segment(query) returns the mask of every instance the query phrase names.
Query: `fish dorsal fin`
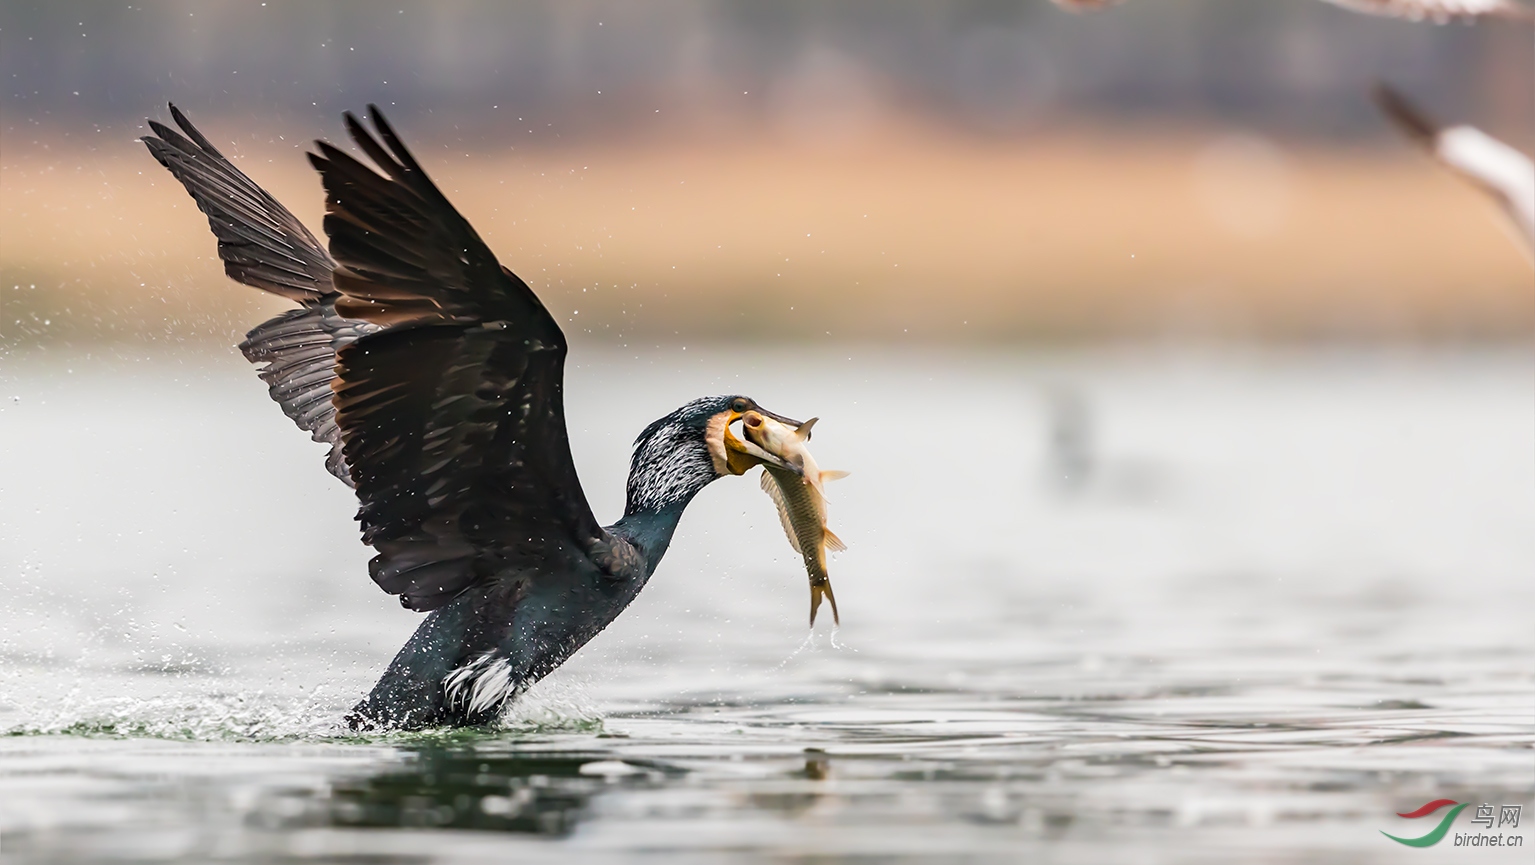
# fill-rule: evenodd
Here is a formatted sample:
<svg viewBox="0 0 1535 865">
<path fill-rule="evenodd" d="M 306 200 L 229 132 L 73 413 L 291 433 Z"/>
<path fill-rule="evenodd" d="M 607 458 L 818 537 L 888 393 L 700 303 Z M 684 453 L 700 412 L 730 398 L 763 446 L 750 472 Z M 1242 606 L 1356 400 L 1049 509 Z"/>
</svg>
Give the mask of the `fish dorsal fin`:
<svg viewBox="0 0 1535 865">
<path fill-rule="evenodd" d="M 796 430 L 796 437 L 801 441 L 809 440 L 813 426 L 819 420 L 815 416 L 800 425 Z"/>
<path fill-rule="evenodd" d="M 844 542 L 828 528 L 823 528 L 824 539 L 824 543 L 827 550 L 834 552 L 840 552 L 845 550 L 846 546 Z"/>
<path fill-rule="evenodd" d="M 785 496 L 775 477 L 765 467 L 761 474 L 761 487 L 769 496 L 776 506 L 782 526 L 794 551 L 803 555 L 803 550 L 792 522 Z"/>
</svg>

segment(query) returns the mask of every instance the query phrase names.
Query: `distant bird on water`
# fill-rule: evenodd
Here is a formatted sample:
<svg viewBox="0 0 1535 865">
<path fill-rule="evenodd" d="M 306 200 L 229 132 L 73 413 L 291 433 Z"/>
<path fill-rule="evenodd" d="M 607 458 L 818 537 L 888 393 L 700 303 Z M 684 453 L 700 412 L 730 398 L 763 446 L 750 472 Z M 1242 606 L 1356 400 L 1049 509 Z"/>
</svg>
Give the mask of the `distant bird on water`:
<svg viewBox="0 0 1535 865">
<path fill-rule="evenodd" d="M 351 137 L 378 171 L 322 140 L 309 158 L 326 188 L 328 251 L 293 215 L 230 162 L 172 105 L 169 109 L 181 133 L 150 120 L 149 152 L 182 183 L 208 218 L 229 278 L 294 300 L 300 306 L 254 328 L 240 346 L 286 414 L 316 440 L 331 445 L 326 468 L 356 490 L 363 541 L 378 551 L 368 567 L 374 581 L 408 608 L 429 614 L 347 722 L 360 729 L 482 724 L 494 720 L 511 698 L 561 664 L 623 611 L 657 569 L 686 505 L 709 483 L 776 458 L 733 434 L 729 425 L 751 410 L 797 426 L 743 396 L 705 397 L 688 403 L 644 428 L 634 444 L 624 517 L 603 528 L 592 514 L 572 462 L 563 407 L 562 383 L 567 344 L 559 326 L 527 284 L 503 266 L 423 171 L 375 105 L 368 110 L 376 138 L 349 112 L 344 119 Z"/>
<path fill-rule="evenodd" d="M 1431 119 L 1400 93 L 1385 85 L 1378 85 L 1372 95 L 1383 113 L 1406 135 L 1461 178 L 1480 188 L 1495 198 L 1514 223 L 1523 242 L 1522 249 L 1535 262 L 1535 164 L 1525 154 L 1469 125 L 1444 126 Z"/>
<path fill-rule="evenodd" d="M 1535 21 L 1535 10 L 1516 0 L 1323 0 L 1334 5 L 1367 14 L 1444 23 L 1459 18 L 1494 17 Z M 1057 5 L 1073 11 L 1083 11 L 1121 4 L 1125 0 L 1051 0 Z"/>
</svg>

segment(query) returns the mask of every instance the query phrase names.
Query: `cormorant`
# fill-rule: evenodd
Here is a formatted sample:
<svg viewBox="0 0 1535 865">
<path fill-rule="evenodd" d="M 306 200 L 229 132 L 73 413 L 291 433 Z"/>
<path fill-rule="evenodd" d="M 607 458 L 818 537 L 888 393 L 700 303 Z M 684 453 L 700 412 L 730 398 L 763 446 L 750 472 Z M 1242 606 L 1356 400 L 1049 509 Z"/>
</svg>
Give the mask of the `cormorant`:
<svg viewBox="0 0 1535 865">
<path fill-rule="evenodd" d="M 363 541 L 377 551 L 368 568 L 375 582 L 409 609 L 429 613 L 372 690 L 346 718 L 354 729 L 488 724 L 519 693 L 562 663 L 624 610 L 653 574 L 689 501 L 710 482 L 777 458 L 733 434 L 729 426 L 749 410 L 797 425 L 739 395 L 699 398 L 654 421 L 635 439 L 623 518 L 602 528 L 589 508 L 571 459 L 561 385 L 567 344 L 559 326 L 527 284 L 503 266 L 424 172 L 375 105 L 368 110 L 377 138 L 347 112 L 347 132 L 379 171 L 322 140 L 309 156 L 327 192 L 328 251 L 290 212 L 233 165 L 171 104 L 180 133 L 152 120 L 144 144 L 184 186 L 209 221 L 229 278 L 294 300 L 299 306 L 252 329 L 240 346 L 286 414 L 317 441 L 330 445 L 326 468 L 356 490 Z"/>
</svg>

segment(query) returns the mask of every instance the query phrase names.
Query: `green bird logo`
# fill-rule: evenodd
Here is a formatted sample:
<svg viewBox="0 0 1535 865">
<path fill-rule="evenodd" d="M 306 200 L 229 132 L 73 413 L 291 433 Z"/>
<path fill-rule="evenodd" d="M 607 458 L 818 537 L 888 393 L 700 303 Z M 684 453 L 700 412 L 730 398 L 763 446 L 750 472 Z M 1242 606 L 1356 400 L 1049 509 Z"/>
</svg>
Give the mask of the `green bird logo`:
<svg viewBox="0 0 1535 865">
<path fill-rule="evenodd" d="M 1442 808 L 1449 806 L 1454 806 L 1441 820 L 1435 828 L 1426 834 L 1416 838 L 1403 838 L 1381 831 L 1384 836 L 1403 845 L 1415 847 L 1428 847 L 1437 844 L 1446 834 L 1455 818 L 1468 804 L 1446 799 L 1439 799 L 1427 803 L 1413 811 L 1396 813 L 1400 817 L 1414 819 L 1429 815 Z"/>
</svg>

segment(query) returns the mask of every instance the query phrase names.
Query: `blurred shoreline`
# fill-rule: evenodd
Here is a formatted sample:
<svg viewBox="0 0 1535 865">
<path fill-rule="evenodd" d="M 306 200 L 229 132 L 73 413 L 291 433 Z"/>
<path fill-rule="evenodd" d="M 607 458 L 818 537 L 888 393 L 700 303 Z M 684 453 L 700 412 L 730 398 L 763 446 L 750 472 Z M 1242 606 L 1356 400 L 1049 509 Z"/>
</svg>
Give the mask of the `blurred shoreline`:
<svg viewBox="0 0 1535 865">
<path fill-rule="evenodd" d="M 1287 341 L 1527 341 L 1535 331 L 1535 277 L 1493 205 L 1405 145 L 1390 139 L 1342 145 L 1269 137 L 1242 128 L 1079 123 L 1036 135 L 1003 139 L 941 130 L 911 118 L 872 113 L 805 136 L 794 125 L 745 125 L 706 134 L 535 147 L 464 142 L 455 127 L 413 117 L 401 129 L 435 178 L 506 264 L 528 281 L 578 342 L 856 341 L 986 343 L 1180 339 Z M 224 279 L 206 222 L 180 188 L 123 128 L 80 142 L 34 129 L 29 141 L 12 132 L 0 168 L 0 281 L 6 342 L 230 342 L 285 303 Z M 260 117 L 196 114 L 193 118 L 216 143 L 318 233 L 323 201 L 303 154 L 310 137 L 264 137 Z M 309 130 L 336 140 L 339 128 Z"/>
<path fill-rule="evenodd" d="M 1391 82 L 1444 122 L 1471 123 L 1528 153 L 1535 145 L 1535 44 L 1519 23 L 1433 25 L 1357 14 L 1326 3 L 1147 0 L 1088 15 L 1069 15 L 1045 0 L 968 4 L 768 4 L 723 0 L 493 4 L 468 0 L 399 3 L 182 0 L 131 6 L 15 0 L 0 13 L 0 345 L 232 343 L 285 304 L 224 279 L 206 223 L 184 192 L 134 141 L 173 99 L 229 155 L 318 233 L 324 198 L 303 154 L 315 137 L 342 139 L 341 111 L 381 104 L 428 170 L 503 261 L 537 290 L 574 341 L 623 346 L 753 342 L 996 345 L 1126 341 L 1527 343 L 1535 334 L 1535 274 L 1496 205 L 1399 139 L 1367 99 L 1374 82 Z"/>
</svg>

